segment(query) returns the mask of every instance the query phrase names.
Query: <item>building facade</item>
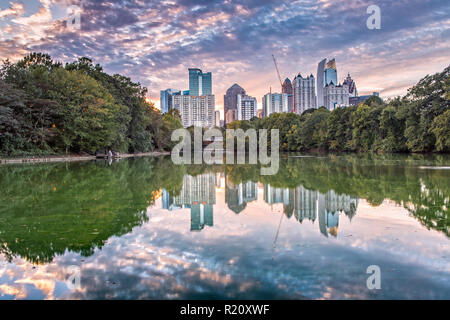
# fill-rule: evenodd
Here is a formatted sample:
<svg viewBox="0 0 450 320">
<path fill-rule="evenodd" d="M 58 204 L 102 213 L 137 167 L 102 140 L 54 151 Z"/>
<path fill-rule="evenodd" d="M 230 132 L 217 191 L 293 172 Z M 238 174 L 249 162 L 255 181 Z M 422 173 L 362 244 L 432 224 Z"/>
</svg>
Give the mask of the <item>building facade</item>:
<svg viewBox="0 0 450 320">
<path fill-rule="evenodd" d="M 237 107 L 238 105 L 237 100 L 237 96 L 240 95 L 246 95 L 246 92 L 242 87 L 235 83 L 227 90 L 225 95 L 224 96 L 224 107 L 225 123 L 229 123 L 234 121 L 237 120 Z M 227 113 L 231 110 L 234 110 L 234 112 Z"/>
<path fill-rule="evenodd" d="M 349 90 L 349 97 L 357 97 L 358 95 L 358 93 L 355 82 L 354 81 L 351 77 L 349 73 L 346 79 L 344 80 L 343 85 L 347 85 Z"/>
<path fill-rule="evenodd" d="M 328 85 L 332 83 L 336 85 L 337 84 L 338 84 L 337 76 L 337 72 L 336 63 L 335 59 L 331 59 L 333 60 L 328 61 L 326 65 L 326 68 L 324 72 L 324 86 Z"/>
<path fill-rule="evenodd" d="M 336 85 L 332 82 L 324 87 L 324 105 L 327 109 L 331 111 L 339 107 L 345 107 L 350 105 L 349 100 L 349 94 L 347 85 Z"/>
<path fill-rule="evenodd" d="M 189 95 L 195 96 L 212 95 L 212 76 L 211 72 L 203 73 L 201 69 L 195 68 L 189 68 Z"/>
<path fill-rule="evenodd" d="M 295 112 L 294 109 L 294 98 L 293 93 L 294 95 L 293 85 L 289 78 L 286 78 L 282 85 L 282 93 L 288 94 L 288 108 L 289 112 Z"/>
<path fill-rule="evenodd" d="M 326 59 L 323 59 L 323 60 L 319 62 L 317 72 L 317 85 L 316 83 L 317 91 L 317 106 L 319 107 L 324 106 L 324 94 L 323 90 L 324 86 L 324 73 L 325 69 Z"/>
<path fill-rule="evenodd" d="M 257 102 L 256 98 L 250 96 L 244 95 L 240 95 L 240 93 L 237 97 L 237 120 L 249 120 L 254 117 L 257 117 Z"/>
<path fill-rule="evenodd" d="M 309 109 L 313 109 L 317 108 L 317 102 L 315 90 L 315 79 L 313 75 L 303 78 L 300 73 L 293 79 L 293 101 L 295 113 L 300 114 Z"/>
<path fill-rule="evenodd" d="M 215 99 L 214 95 L 195 96 L 189 95 L 173 95 L 173 107 L 179 111 L 181 116 L 183 127 L 187 128 L 188 127 L 193 126 L 210 128 L 214 127 L 215 123 Z"/>
<path fill-rule="evenodd" d="M 273 113 L 289 112 L 288 103 L 288 94 L 282 93 L 269 93 L 264 96 L 262 101 L 263 109 L 263 116 L 269 116 Z"/>
</svg>

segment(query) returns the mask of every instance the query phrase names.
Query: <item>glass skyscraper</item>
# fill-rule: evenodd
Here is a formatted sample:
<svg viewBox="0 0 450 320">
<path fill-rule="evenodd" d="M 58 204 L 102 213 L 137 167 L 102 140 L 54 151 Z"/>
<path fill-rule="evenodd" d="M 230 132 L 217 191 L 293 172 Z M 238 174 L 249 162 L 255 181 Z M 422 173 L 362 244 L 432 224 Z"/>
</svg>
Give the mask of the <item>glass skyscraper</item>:
<svg viewBox="0 0 450 320">
<path fill-rule="evenodd" d="M 337 78 L 337 71 L 335 59 L 331 59 L 326 65 L 327 67 L 325 70 L 325 79 L 324 86 L 328 85 L 332 83 L 335 85 L 338 85 Z"/>
<path fill-rule="evenodd" d="M 201 69 L 195 68 L 189 68 L 189 95 L 194 96 L 212 95 L 212 76 L 211 72 L 203 73 Z"/>
</svg>

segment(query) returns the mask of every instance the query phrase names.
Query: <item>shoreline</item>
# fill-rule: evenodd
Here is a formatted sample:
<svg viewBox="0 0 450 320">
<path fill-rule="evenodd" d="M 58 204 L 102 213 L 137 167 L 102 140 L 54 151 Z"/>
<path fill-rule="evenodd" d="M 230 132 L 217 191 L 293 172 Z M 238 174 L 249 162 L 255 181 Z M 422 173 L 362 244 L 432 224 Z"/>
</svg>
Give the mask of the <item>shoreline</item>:
<svg viewBox="0 0 450 320">
<path fill-rule="evenodd" d="M 41 157 L 37 156 L 33 157 L 11 158 L 0 158 L 0 164 L 25 164 L 44 163 L 67 162 L 87 161 L 96 160 L 97 158 L 96 156 L 86 155 L 69 155 L 67 156 L 62 155 L 58 156 L 43 156 Z M 151 157 L 170 155 L 170 152 L 145 152 L 147 153 L 125 154 L 121 154 L 117 159 L 121 159 L 137 157 Z"/>
</svg>

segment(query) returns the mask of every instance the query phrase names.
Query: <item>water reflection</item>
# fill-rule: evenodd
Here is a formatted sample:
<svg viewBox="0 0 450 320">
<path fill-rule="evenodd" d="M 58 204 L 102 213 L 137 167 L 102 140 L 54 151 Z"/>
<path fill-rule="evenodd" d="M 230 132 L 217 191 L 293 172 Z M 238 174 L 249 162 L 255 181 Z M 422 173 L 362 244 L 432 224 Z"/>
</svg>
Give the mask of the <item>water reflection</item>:
<svg viewBox="0 0 450 320">
<path fill-rule="evenodd" d="M 389 298 L 450 298 L 450 285 L 448 259 L 450 182 L 450 170 L 441 169 L 429 170 L 422 168 L 431 166 L 448 167 L 449 157 L 387 156 L 343 156 L 313 158 L 283 158 L 278 175 L 261 177 L 257 166 L 174 166 L 170 159 L 158 158 L 131 159 L 112 163 L 103 162 L 0 166 L 0 298 L 62 298 L 67 297 L 92 298 L 342 298 Z M 373 259 L 391 271 L 390 294 L 385 291 L 377 295 L 366 291 L 364 269 Z M 64 283 L 68 265 L 82 265 L 85 279 L 82 292 L 70 292 Z M 406 292 L 398 280 L 404 278 L 409 284 L 409 291 L 415 286 L 428 292 Z M 345 274 L 337 274 L 335 270 L 345 270 Z"/>
</svg>

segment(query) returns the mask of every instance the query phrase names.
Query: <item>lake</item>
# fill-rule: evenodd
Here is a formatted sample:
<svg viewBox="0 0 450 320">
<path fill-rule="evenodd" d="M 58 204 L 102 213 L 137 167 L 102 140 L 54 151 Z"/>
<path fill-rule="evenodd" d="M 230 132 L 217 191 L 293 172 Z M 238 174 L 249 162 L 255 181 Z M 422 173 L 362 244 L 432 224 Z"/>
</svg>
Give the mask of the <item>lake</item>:
<svg viewBox="0 0 450 320">
<path fill-rule="evenodd" d="M 174 165 L 169 157 L 45 164 L 0 165 L 0 299 L 450 299 L 450 156 L 446 155 L 283 154 L 279 171 L 275 176 L 261 176 L 258 165 Z M 369 266 L 379 268 L 378 278 L 380 289 L 368 288 Z"/>
</svg>

